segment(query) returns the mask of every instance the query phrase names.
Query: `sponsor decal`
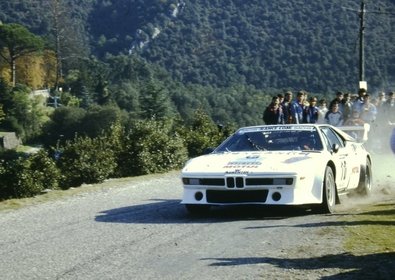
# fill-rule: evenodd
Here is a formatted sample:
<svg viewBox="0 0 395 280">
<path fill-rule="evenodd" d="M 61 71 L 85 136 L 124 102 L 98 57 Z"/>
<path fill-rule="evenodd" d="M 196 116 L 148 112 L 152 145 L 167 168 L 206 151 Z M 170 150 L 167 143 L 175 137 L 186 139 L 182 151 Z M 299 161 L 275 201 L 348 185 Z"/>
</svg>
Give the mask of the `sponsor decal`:
<svg viewBox="0 0 395 280">
<path fill-rule="evenodd" d="M 307 156 L 293 157 L 288 159 L 283 162 L 286 163 L 293 163 L 301 161 L 312 158 L 310 157 L 306 155 Z"/>
<path fill-rule="evenodd" d="M 256 127 L 243 129 L 239 131 L 238 130 L 238 134 L 242 134 L 250 132 L 263 131 L 280 131 L 287 130 L 306 131 L 315 131 L 316 129 L 315 127 L 311 126 L 297 126 L 287 125 L 283 125 L 281 126 L 274 126 Z"/>
<path fill-rule="evenodd" d="M 242 158 L 228 162 L 223 168 L 230 169 L 238 170 L 241 169 L 249 169 L 258 168 L 261 164 L 262 166 L 262 161 L 259 156 L 260 155 L 251 155 L 244 158 Z"/>
<path fill-rule="evenodd" d="M 225 174 L 249 174 L 250 172 L 251 171 L 243 170 L 245 171 L 238 169 L 231 171 L 226 171 Z"/>
</svg>

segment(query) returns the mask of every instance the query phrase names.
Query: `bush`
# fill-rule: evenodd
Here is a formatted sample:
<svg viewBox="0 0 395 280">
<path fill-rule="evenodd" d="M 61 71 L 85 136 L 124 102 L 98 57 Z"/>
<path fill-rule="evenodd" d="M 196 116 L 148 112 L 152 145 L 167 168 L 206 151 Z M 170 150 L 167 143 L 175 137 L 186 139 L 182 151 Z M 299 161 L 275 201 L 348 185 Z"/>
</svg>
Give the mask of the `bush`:
<svg viewBox="0 0 395 280">
<path fill-rule="evenodd" d="M 136 121 L 132 123 L 130 129 L 123 138 L 122 150 L 118 157 L 118 172 L 119 176 L 130 176 L 164 172 L 179 168 L 184 164 L 187 159 L 187 152 L 182 139 L 172 128 L 172 123 L 169 121 L 146 120 L 148 121 Z"/>
<path fill-rule="evenodd" d="M 61 172 L 57 167 L 55 161 L 51 158 L 46 150 L 41 150 L 34 154 L 29 158 L 30 163 L 30 167 L 29 167 L 31 171 L 34 175 L 35 181 L 40 181 L 44 189 L 59 189 L 59 184 L 61 177 Z"/>
<path fill-rule="evenodd" d="M 65 189 L 82 185 L 84 183 L 98 183 L 102 182 L 110 176 L 114 171 L 117 166 L 114 153 L 105 136 L 95 138 L 81 137 L 76 138 L 72 141 L 67 141 L 64 147 L 61 148 L 61 155 L 58 161 L 58 165 L 63 175 L 63 179 L 60 186 Z"/>
<path fill-rule="evenodd" d="M 16 153 L 10 155 L 9 153 L 0 160 L 0 199 L 31 197 L 40 193 L 46 188 L 51 189 L 57 188 L 60 176 L 59 170 L 56 168 L 55 164 L 45 151 L 40 151 L 36 154 L 23 157 Z"/>
<path fill-rule="evenodd" d="M 206 148 L 218 146 L 227 136 L 229 132 L 224 130 L 212 121 L 212 120 L 207 114 L 200 110 L 196 110 L 195 114 L 191 124 L 186 126 L 179 126 L 178 130 L 184 139 L 188 150 L 189 157 L 195 157 L 201 155 Z"/>
</svg>

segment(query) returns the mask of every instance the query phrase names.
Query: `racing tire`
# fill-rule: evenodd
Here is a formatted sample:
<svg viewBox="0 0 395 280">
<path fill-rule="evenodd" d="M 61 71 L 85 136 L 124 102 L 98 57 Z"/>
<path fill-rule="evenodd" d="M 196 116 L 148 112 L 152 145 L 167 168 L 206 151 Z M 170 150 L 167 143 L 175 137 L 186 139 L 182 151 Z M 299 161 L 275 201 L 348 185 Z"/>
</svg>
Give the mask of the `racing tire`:
<svg viewBox="0 0 395 280">
<path fill-rule="evenodd" d="M 185 206 L 187 210 L 189 213 L 190 214 L 194 216 L 203 216 L 208 214 L 210 210 L 210 205 L 191 204 L 190 204 L 185 204 Z"/>
<path fill-rule="evenodd" d="M 328 166 L 327 166 L 325 170 L 325 173 L 323 185 L 323 193 L 322 202 L 318 207 L 316 210 L 317 213 L 324 214 L 328 214 L 333 213 L 336 202 L 336 190 L 335 179 L 332 168 Z"/>
<path fill-rule="evenodd" d="M 366 165 L 361 166 L 359 183 L 357 189 L 357 193 L 364 196 L 368 196 L 371 194 L 372 190 L 372 174 L 371 163 L 369 159 L 367 159 Z"/>
</svg>

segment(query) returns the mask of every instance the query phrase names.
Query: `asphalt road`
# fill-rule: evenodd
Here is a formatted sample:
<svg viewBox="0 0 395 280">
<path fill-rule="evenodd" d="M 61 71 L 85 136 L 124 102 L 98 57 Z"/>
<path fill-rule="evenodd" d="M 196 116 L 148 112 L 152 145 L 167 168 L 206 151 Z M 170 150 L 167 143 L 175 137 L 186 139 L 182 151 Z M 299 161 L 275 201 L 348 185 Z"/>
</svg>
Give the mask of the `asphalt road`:
<svg viewBox="0 0 395 280">
<path fill-rule="evenodd" d="M 209 217 L 197 218 L 189 216 L 183 206 L 179 204 L 182 190 L 178 173 L 171 173 L 132 181 L 121 186 L 100 189 L 12 211 L 0 212 L 0 279 L 139 279 L 325 279 L 331 279 L 352 269 L 348 267 L 326 265 L 325 257 L 345 254 L 342 244 L 345 229 L 336 222 L 337 215 L 315 215 L 292 208 L 232 207 L 214 209 Z"/>
</svg>

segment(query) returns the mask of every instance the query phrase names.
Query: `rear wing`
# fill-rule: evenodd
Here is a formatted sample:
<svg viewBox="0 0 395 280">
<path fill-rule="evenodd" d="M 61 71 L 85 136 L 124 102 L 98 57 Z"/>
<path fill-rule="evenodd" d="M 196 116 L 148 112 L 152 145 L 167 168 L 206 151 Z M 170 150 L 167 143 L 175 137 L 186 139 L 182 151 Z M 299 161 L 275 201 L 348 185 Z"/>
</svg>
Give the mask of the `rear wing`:
<svg viewBox="0 0 395 280">
<path fill-rule="evenodd" d="M 339 129 L 343 131 L 348 134 L 354 138 L 359 142 L 366 142 L 368 139 L 368 134 L 370 130 L 370 124 L 366 123 L 365 124 L 356 126 L 346 126 L 336 127 Z"/>
</svg>

